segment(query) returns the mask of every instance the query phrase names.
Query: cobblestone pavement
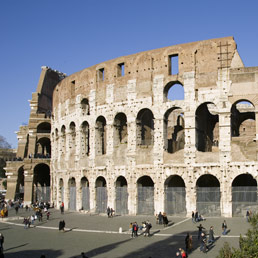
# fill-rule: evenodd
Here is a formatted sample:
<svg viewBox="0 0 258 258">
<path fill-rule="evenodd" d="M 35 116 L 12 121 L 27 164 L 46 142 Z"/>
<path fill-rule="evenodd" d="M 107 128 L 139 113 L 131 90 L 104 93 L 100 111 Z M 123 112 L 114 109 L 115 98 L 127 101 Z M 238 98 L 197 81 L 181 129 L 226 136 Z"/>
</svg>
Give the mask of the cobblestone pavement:
<svg viewBox="0 0 258 258">
<path fill-rule="evenodd" d="M 5 257 L 15 258 L 19 257 L 36 258 L 43 254 L 47 257 L 80 257 L 81 252 L 85 252 L 88 257 L 95 257 L 116 258 L 123 257 L 127 258 L 132 257 L 173 258 L 179 247 L 185 248 L 184 239 L 188 231 L 193 237 L 193 250 L 188 256 L 192 258 L 210 257 L 212 258 L 217 256 L 219 250 L 223 245 L 225 241 L 229 242 L 231 246 L 238 247 L 239 234 L 243 235 L 247 232 L 249 225 L 244 218 L 226 218 L 229 232 L 226 236 L 222 236 L 221 225 L 225 218 L 209 218 L 201 224 L 208 230 L 211 225 L 214 226 L 215 235 L 217 239 L 215 243 L 206 254 L 200 253 L 197 237 L 197 227 L 200 223 L 193 224 L 190 218 L 176 217 L 169 217 L 169 226 L 166 228 L 156 224 L 154 216 L 117 216 L 113 218 L 109 218 L 105 215 L 86 214 L 74 212 L 66 212 L 62 216 L 58 210 L 50 209 L 51 214 L 49 222 L 43 215 L 43 222 L 36 222 L 34 227 L 25 230 L 22 222 L 24 216 L 28 216 L 33 212 L 27 212 L 24 210 L 20 209 L 18 215 L 10 210 L 8 219 L 0 219 L 0 232 L 5 235 L 4 249 Z M 143 220 L 150 220 L 153 226 L 151 230 L 151 237 L 145 237 L 141 235 L 136 238 L 131 239 L 128 229 L 130 222 L 137 221 L 139 225 Z M 65 220 L 66 224 L 65 232 L 59 232 L 58 225 L 60 220 Z M 121 226 L 123 233 L 118 233 Z"/>
</svg>

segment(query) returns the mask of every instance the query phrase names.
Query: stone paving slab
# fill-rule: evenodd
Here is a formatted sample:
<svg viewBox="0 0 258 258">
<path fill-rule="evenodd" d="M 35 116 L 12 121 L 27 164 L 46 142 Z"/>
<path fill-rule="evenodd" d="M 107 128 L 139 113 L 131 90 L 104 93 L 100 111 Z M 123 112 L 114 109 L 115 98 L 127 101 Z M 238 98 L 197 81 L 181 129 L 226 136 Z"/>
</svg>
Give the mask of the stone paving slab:
<svg viewBox="0 0 258 258">
<path fill-rule="evenodd" d="M 175 252 L 180 247 L 184 248 L 184 239 L 188 231 L 193 235 L 193 241 L 194 247 L 193 252 L 188 256 L 193 258 L 206 257 L 215 257 L 225 241 L 228 241 L 232 246 L 238 247 L 239 234 L 245 234 L 250 225 L 246 222 L 244 218 L 226 218 L 227 223 L 230 230 L 228 236 L 221 236 L 221 224 L 225 218 L 210 218 L 202 222 L 203 226 L 208 229 L 213 224 L 215 233 L 218 239 L 207 254 L 202 254 L 199 250 L 199 244 L 197 240 L 197 224 L 192 223 L 191 219 L 178 217 L 169 217 L 169 227 L 165 228 L 160 225 L 156 225 L 154 216 L 117 216 L 113 218 L 109 218 L 105 215 L 95 215 L 83 214 L 75 212 L 66 212 L 62 216 L 58 210 L 51 209 L 50 221 L 46 221 L 45 215 L 42 222 L 35 222 L 36 227 L 27 230 L 23 228 L 22 222 L 24 216 L 29 216 L 30 212 L 19 210 L 18 216 L 14 213 L 10 213 L 8 220 L 0 220 L 0 231 L 5 235 L 5 243 L 4 245 L 6 257 L 40 257 L 40 254 L 44 253 L 49 257 L 78 257 L 83 250 L 90 257 L 153 257 L 175 257 Z M 135 221 L 139 223 L 147 219 L 150 220 L 153 226 L 151 230 L 152 236 L 148 237 L 139 236 L 137 239 L 131 239 L 128 230 L 129 223 Z M 66 221 L 66 233 L 58 232 L 58 224 L 61 218 Z M 119 227 L 123 227 L 123 234 L 118 233 Z"/>
</svg>

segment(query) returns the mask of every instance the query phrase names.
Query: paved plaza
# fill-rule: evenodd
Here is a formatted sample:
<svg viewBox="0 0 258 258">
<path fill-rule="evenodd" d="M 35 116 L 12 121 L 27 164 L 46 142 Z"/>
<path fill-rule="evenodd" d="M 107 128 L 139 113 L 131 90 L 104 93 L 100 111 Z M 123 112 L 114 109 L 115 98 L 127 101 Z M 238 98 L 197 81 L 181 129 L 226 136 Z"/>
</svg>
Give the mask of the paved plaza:
<svg viewBox="0 0 258 258">
<path fill-rule="evenodd" d="M 197 237 L 197 227 L 200 223 L 193 224 L 191 218 L 179 217 L 169 217 L 169 225 L 166 229 L 161 225 L 156 225 L 154 216 L 117 216 L 113 218 L 109 218 L 105 215 L 88 214 L 73 212 L 66 212 L 62 215 L 59 210 L 50 209 L 51 214 L 48 222 L 44 213 L 43 218 L 43 222 L 36 222 L 34 228 L 24 229 L 23 216 L 30 216 L 31 212 L 20 209 L 17 216 L 13 210 L 10 211 L 8 219 L 1 219 L 0 226 L 0 232 L 5 236 L 4 249 L 5 257 L 15 258 L 20 257 L 31 257 L 35 258 L 39 257 L 44 253 L 47 258 L 54 257 L 80 257 L 82 251 L 89 257 L 93 257 L 97 258 L 104 257 L 109 258 L 128 257 L 164 258 L 168 257 L 173 258 L 179 247 L 185 248 L 184 240 L 187 232 L 193 235 L 193 250 L 188 256 L 192 258 L 209 257 L 216 257 L 220 249 L 227 240 L 231 246 L 238 247 L 239 234 L 244 235 L 250 226 L 243 217 L 239 218 L 226 218 L 229 232 L 226 236 L 222 236 L 221 224 L 225 218 L 209 218 L 201 223 L 208 231 L 210 226 L 214 226 L 215 235 L 217 239 L 215 243 L 206 254 L 200 253 Z M 152 224 L 151 233 L 151 237 L 145 237 L 141 235 L 136 238 L 131 238 L 129 232 L 129 223 L 135 221 L 139 224 L 148 219 Z M 58 227 L 60 219 L 65 220 L 66 224 L 65 232 L 59 232 Z M 121 226 L 123 233 L 118 233 Z"/>
</svg>

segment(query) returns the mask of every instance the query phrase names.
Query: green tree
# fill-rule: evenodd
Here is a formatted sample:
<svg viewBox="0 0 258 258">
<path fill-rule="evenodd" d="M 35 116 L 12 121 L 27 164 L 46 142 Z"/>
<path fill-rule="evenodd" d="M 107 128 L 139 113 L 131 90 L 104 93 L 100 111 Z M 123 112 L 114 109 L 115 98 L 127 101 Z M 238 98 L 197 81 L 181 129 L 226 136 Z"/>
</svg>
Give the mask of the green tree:
<svg viewBox="0 0 258 258">
<path fill-rule="evenodd" d="M 258 258 L 258 212 L 251 217 L 250 222 L 252 228 L 248 230 L 246 236 L 241 236 L 240 234 L 239 245 L 239 249 L 231 248 L 227 242 L 226 242 L 223 247 L 219 252 L 219 256 L 218 254 L 217 258 Z"/>
</svg>

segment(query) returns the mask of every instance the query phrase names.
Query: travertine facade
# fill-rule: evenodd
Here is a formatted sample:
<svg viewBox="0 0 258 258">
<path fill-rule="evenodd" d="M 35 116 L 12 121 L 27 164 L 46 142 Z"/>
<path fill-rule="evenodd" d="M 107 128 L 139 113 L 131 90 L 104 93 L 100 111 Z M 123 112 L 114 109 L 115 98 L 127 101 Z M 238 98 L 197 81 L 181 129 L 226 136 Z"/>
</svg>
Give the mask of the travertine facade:
<svg viewBox="0 0 258 258">
<path fill-rule="evenodd" d="M 169 214 L 185 214 L 189 216 L 193 210 L 198 209 L 202 214 L 230 216 L 240 214 L 245 208 L 253 208 L 257 206 L 257 181 L 258 177 L 257 148 L 256 141 L 258 137 L 256 119 L 258 100 L 258 67 L 244 67 L 232 37 L 221 38 L 172 46 L 144 52 L 107 61 L 68 76 L 56 85 L 53 95 L 53 116 L 51 122 L 51 185 L 52 201 L 58 205 L 63 200 L 67 209 L 81 209 L 105 213 L 107 206 L 113 207 L 119 214 L 153 214 L 164 210 Z M 184 97 L 179 99 L 173 90 L 180 87 Z M 241 197 L 243 192 L 247 192 L 246 197 Z"/>
</svg>

